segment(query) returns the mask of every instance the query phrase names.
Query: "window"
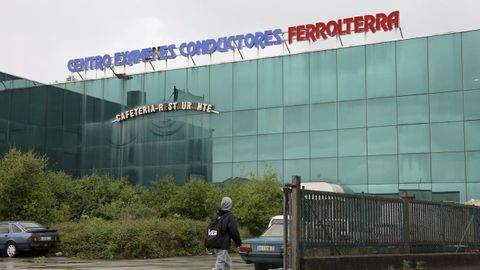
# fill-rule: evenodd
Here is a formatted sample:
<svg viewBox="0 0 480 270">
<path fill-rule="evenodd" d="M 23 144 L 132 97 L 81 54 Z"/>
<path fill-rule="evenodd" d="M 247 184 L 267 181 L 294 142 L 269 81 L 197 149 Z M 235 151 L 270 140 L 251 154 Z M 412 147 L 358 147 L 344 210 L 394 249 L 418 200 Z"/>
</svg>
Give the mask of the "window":
<svg viewBox="0 0 480 270">
<path fill-rule="evenodd" d="M 321 104 L 312 104 L 310 107 L 310 124 L 311 130 L 320 130 L 337 129 L 337 114 L 336 107 L 337 107 L 336 103 L 325 103 Z"/>
<path fill-rule="evenodd" d="M 429 114 L 428 99 L 427 95 L 416 95 L 414 96 L 407 96 L 398 98 L 398 124 L 423 123 L 429 123 Z"/>
<path fill-rule="evenodd" d="M 308 131 L 309 129 L 309 108 L 308 104 L 303 106 L 299 106 L 285 107 L 284 112 L 284 128 L 285 132 L 289 132 Z"/>
<path fill-rule="evenodd" d="M 338 146 L 339 156 L 358 156 L 366 154 L 366 129 L 348 129 L 344 130 L 338 130 Z"/>
<path fill-rule="evenodd" d="M 15 233 L 21 233 L 22 231 L 19 227 L 13 224 L 12 225 L 12 232 Z"/>
<path fill-rule="evenodd" d="M 310 54 L 310 103 L 319 103 L 335 101 L 337 100 L 337 71 L 336 58 L 337 50 L 328 50 L 326 51 L 318 52 Z"/>
<path fill-rule="evenodd" d="M 0 233 L 9 233 L 9 231 L 8 224 L 0 224 Z"/>
<path fill-rule="evenodd" d="M 376 99 L 369 99 L 367 102 L 367 114 L 368 112 L 367 120 L 368 126 L 378 126 L 391 125 L 395 125 L 397 120 L 397 106 L 395 98 L 378 98 Z"/>
<path fill-rule="evenodd" d="M 408 125 L 404 126 L 398 126 L 399 153 L 411 153 L 430 152 L 430 138 L 429 129 L 428 125 Z"/>
<path fill-rule="evenodd" d="M 403 40 L 396 43 L 397 69 L 397 91 L 398 95 L 405 95 L 421 93 L 426 93 L 428 90 L 428 85 L 427 40 L 426 38 L 419 38 L 417 39 Z"/>
<path fill-rule="evenodd" d="M 465 155 L 462 151 L 461 153 L 432 153 L 432 182 L 465 182 Z"/>
<path fill-rule="evenodd" d="M 284 71 L 283 75 L 284 83 L 284 104 L 288 105 L 307 104 L 309 100 L 309 61 L 308 54 L 299 54 L 301 55 L 296 55 L 285 57 L 283 61 Z"/>
<path fill-rule="evenodd" d="M 434 152 L 459 151 L 464 151 L 464 143 L 463 122 L 450 122 L 448 123 L 435 123 L 431 124 L 431 151 Z M 476 133 L 477 135 L 480 133 Z"/>
<path fill-rule="evenodd" d="M 260 108 L 265 107 L 283 106 L 283 87 L 281 77 L 282 79 L 282 64 L 283 58 L 279 57 L 274 58 L 260 59 L 258 61 L 258 105 Z"/>
<path fill-rule="evenodd" d="M 447 35 L 429 37 L 428 40 L 429 75 L 429 80 L 430 92 L 439 92 L 457 90 L 462 90 L 461 42 L 461 34 L 457 34 Z"/>
<path fill-rule="evenodd" d="M 458 121 L 463 120 L 463 107 L 462 103 L 463 101 L 462 92 L 451 92 L 447 93 L 434 94 L 430 95 L 430 117 L 432 122 L 451 121 Z"/>
<path fill-rule="evenodd" d="M 367 67 L 366 71 L 367 83 L 367 98 L 376 97 L 396 96 L 395 59 L 395 43 L 393 42 L 384 43 L 371 45 L 366 45 L 366 57 L 367 61 L 366 65 Z"/>
<path fill-rule="evenodd" d="M 368 128 L 368 155 L 389 154 L 397 154 L 397 127 L 393 126 L 389 127 Z"/>
<path fill-rule="evenodd" d="M 281 133 L 283 130 L 283 108 L 271 108 L 267 109 L 262 109 L 258 110 L 258 133 L 260 134 Z"/>
<path fill-rule="evenodd" d="M 340 102 L 339 104 L 338 123 L 338 127 L 341 128 L 365 127 L 366 123 L 366 107 L 365 102 L 363 99 L 362 101 L 358 101 Z"/>
<path fill-rule="evenodd" d="M 332 130 L 334 131 L 329 131 L 311 132 L 311 158 L 324 157 L 337 157 L 337 130 Z"/>
<path fill-rule="evenodd" d="M 243 62 L 233 63 L 233 105 L 235 110 L 244 109 L 252 109 L 257 107 L 257 61 L 247 61 Z"/>
<path fill-rule="evenodd" d="M 337 50 L 338 76 L 338 100 L 342 100 L 365 99 L 365 47 L 361 46 L 359 47 L 353 47 Z"/>
<path fill-rule="evenodd" d="M 473 31 L 469 32 L 462 33 L 462 39 L 463 73 L 463 81 L 464 89 L 480 89 L 480 72 L 479 74 L 480 66 L 480 50 L 477 49 L 480 47 L 480 31 Z"/>
<path fill-rule="evenodd" d="M 431 182 L 430 173 L 430 154 L 410 154 L 406 155 L 399 155 L 399 177 L 400 183 L 426 183 Z"/>
</svg>

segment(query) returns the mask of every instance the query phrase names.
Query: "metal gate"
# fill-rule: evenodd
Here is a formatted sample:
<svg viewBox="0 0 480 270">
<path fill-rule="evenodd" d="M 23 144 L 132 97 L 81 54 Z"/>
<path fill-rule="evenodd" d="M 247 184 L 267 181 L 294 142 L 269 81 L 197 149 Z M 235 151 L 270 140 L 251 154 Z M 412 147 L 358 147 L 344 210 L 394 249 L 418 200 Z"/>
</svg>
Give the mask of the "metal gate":
<svg viewBox="0 0 480 270">
<path fill-rule="evenodd" d="M 290 222 L 284 222 L 285 245 L 291 241 L 291 249 L 285 248 L 284 269 L 301 269 L 301 259 L 313 256 L 410 253 L 427 252 L 456 252 L 476 249 L 480 248 L 480 207 L 470 206 L 452 203 L 421 201 L 402 199 L 384 198 L 361 194 L 345 194 L 306 190 L 301 188 L 300 176 L 293 176 L 291 185 L 284 186 L 284 219 Z"/>
</svg>

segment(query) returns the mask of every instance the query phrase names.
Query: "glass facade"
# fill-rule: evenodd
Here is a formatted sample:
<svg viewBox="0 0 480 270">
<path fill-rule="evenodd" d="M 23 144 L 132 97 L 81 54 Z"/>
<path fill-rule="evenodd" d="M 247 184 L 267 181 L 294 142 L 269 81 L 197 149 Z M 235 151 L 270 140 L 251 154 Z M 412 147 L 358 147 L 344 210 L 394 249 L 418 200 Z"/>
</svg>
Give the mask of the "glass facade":
<svg viewBox="0 0 480 270">
<path fill-rule="evenodd" d="M 47 153 L 57 166 L 78 175 L 96 171 L 129 176 L 132 182 L 145 184 L 166 174 L 172 174 L 180 184 L 193 176 L 216 182 L 262 174 L 267 170 L 275 170 L 284 182 L 289 182 L 292 175 L 300 175 L 304 181 L 323 181 L 340 184 L 348 191 L 387 195 L 409 190 L 419 198 L 440 200 L 445 199 L 462 201 L 480 196 L 480 46 L 480 31 L 458 33 L 254 60 L 133 75 L 129 81 L 115 78 L 75 82 L 51 86 L 21 85 L 11 78 L 0 92 L 0 151 L 13 144 Z M 205 102 L 214 105 L 219 114 L 180 111 L 156 113 L 118 123 L 111 123 L 116 114 L 139 105 L 173 101 L 173 86 L 180 88 L 179 101 Z"/>
</svg>

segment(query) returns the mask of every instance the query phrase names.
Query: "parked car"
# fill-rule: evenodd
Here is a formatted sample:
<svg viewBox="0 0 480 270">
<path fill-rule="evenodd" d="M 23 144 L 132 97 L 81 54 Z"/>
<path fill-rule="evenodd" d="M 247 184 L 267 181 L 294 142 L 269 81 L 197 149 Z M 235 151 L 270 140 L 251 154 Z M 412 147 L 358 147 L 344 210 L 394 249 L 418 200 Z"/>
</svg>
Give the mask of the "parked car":
<svg viewBox="0 0 480 270">
<path fill-rule="evenodd" d="M 278 219 L 274 220 L 264 233 L 260 237 L 242 240 L 242 244 L 239 251 L 241 258 L 248 264 L 254 263 L 255 270 L 264 270 L 272 268 L 279 268 L 283 266 L 283 253 L 284 249 L 283 228 L 283 219 Z"/>
<path fill-rule="evenodd" d="M 8 257 L 16 257 L 20 252 L 29 251 L 47 251 L 57 246 L 60 241 L 57 230 L 51 229 L 34 221 L 4 221 L 0 223 L 0 250 L 4 251 Z"/>
</svg>

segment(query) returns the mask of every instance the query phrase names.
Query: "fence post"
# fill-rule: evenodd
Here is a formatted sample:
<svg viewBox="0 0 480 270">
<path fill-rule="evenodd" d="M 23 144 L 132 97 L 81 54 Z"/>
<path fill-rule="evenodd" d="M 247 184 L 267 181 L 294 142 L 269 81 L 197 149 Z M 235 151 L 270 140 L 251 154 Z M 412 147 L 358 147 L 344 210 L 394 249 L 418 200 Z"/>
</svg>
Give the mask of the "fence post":
<svg viewBox="0 0 480 270">
<path fill-rule="evenodd" d="M 291 250 L 292 252 L 292 270 L 300 270 L 301 268 L 301 219 L 301 180 L 300 176 L 292 176 L 292 192 L 291 197 L 292 203 L 291 216 L 291 234 L 292 246 Z"/>
<path fill-rule="evenodd" d="M 283 262 L 283 269 L 285 270 L 289 269 L 289 262 L 288 257 L 290 253 L 288 248 L 289 246 L 288 242 L 289 236 L 288 231 L 289 233 L 289 217 L 290 215 L 289 210 L 290 212 L 289 206 L 288 208 L 289 204 L 290 197 L 289 195 L 291 191 L 291 185 L 285 185 L 283 189 L 283 223 L 284 241 Z"/>
<path fill-rule="evenodd" d="M 411 231 L 410 224 L 410 204 L 408 199 L 404 198 L 403 197 L 404 211 L 403 215 L 404 233 L 404 240 L 403 238 L 405 252 L 409 253 L 411 252 L 410 229 Z"/>
</svg>

